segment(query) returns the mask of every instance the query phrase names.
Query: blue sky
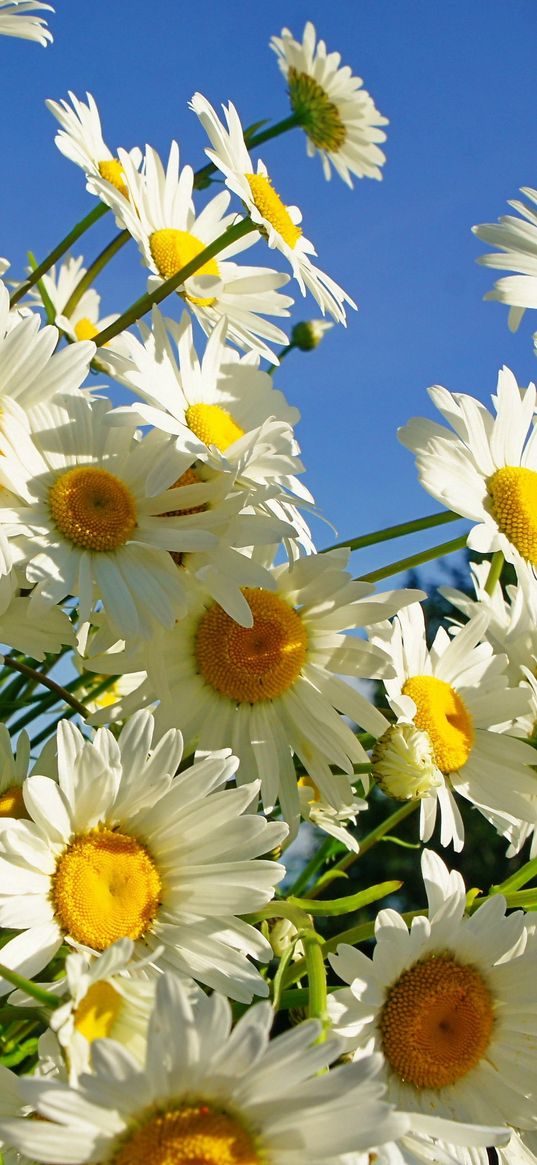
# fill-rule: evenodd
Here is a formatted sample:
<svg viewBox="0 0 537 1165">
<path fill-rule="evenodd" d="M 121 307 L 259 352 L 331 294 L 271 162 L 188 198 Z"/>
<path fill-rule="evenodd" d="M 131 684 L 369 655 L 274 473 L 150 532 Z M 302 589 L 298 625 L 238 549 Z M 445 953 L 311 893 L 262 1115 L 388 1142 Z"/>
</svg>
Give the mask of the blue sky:
<svg viewBox="0 0 537 1165">
<path fill-rule="evenodd" d="M 506 362 L 524 384 L 537 372 L 530 335 L 537 325 L 528 313 L 517 335 L 508 333 L 506 308 L 481 301 L 494 276 L 474 263 L 486 248 L 470 234 L 471 224 L 495 221 L 522 185 L 537 186 L 537 161 L 533 102 L 537 11 L 534 0 L 448 0 L 342 0 L 330 5 L 320 0 L 278 0 L 268 5 L 177 2 L 56 0 L 57 15 L 49 17 L 56 42 L 46 50 L 28 42 L 0 39 L 0 60 L 8 104 L 0 125 L 4 177 L 0 253 L 10 258 L 15 276 L 21 274 L 28 248 L 41 258 L 92 205 L 80 171 L 61 156 L 53 144 L 55 122 L 44 106 L 45 98 L 93 92 L 101 111 L 105 137 L 111 147 L 151 144 L 166 155 L 172 136 L 180 141 L 183 161 L 203 165 L 204 135 L 186 103 L 197 88 L 216 104 L 233 99 L 245 124 L 265 117 L 278 120 L 289 112 L 285 87 L 268 41 L 286 25 L 300 38 L 306 19 L 311 19 L 330 50 L 338 49 L 390 120 L 384 181 L 358 180 L 352 192 L 336 178 L 326 184 L 318 160 L 308 160 L 301 130 L 264 146 L 261 153 L 284 200 L 302 207 L 305 234 L 316 243 L 320 264 L 360 303 L 345 329 L 335 326 L 315 354 L 291 354 L 274 379 L 303 414 L 298 434 L 310 489 L 342 539 L 439 509 L 419 487 L 410 454 L 397 443 L 396 428 L 412 415 L 434 415 L 425 391 L 434 382 L 490 400 L 499 366 Z M 135 245 L 125 250 L 99 285 L 106 311 L 122 310 L 146 288 Z M 426 544 L 424 540 L 394 543 L 354 556 L 355 573 L 363 573 Z M 89 262 L 115 232 L 110 216 L 84 238 L 78 250 Z M 297 295 L 294 320 L 319 316 L 318 305 Z M 246 260 L 270 266 L 274 254 L 258 247 Z M 456 536 L 460 528 L 451 525 L 444 534 L 429 534 L 429 543 Z M 315 527 L 320 547 L 333 540 L 329 530 Z"/>
</svg>

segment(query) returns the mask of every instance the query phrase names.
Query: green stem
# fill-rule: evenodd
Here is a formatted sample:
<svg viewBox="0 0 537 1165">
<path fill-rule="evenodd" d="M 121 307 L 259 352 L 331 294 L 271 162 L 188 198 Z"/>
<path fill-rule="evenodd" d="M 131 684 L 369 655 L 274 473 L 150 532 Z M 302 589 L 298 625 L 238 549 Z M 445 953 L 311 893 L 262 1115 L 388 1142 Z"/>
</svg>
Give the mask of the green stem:
<svg viewBox="0 0 537 1165">
<path fill-rule="evenodd" d="M 295 113 L 263 130 L 250 134 L 247 129 L 244 133 L 245 142 L 248 150 L 255 148 L 259 145 L 280 135 L 300 125 L 300 121 Z M 209 163 L 194 174 L 194 186 L 198 189 L 203 189 L 207 184 L 212 174 L 216 172 L 217 168 L 213 163 Z"/>
<path fill-rule="evenodd" d="M 327 954 L 335 952 L 341 943 L 352 945 L 375 938 L 375 922 L 368 922 L 348 929 L 323 942 L 321 948 L 323 959 Z M 303 977 L 306 970 L 306 959 L 302 958 L 293 963 L 287 970 L 283 978 L 282 986 L 284 990 Z M 420 909 L 403 913 L 400 917 L 408 924 L 414 918 L 421 915 L 427 915 L 427 909 Z"/>
<path fill-rule="evenodd" d="M 42 279 L 38 279 L 37 286 L 44 307 L 48 323 L 54 324 L 56 315 L 56 311 L 45 285 Z M 33 253 L 29 250 L 28 255 L 30 266 L 33 272 L 37 267 L 37 261 Z"/>
<path fill-rule="evenodd" d="M 99 254 L 75 287 L 61 314 L 69 318 L 85 292 L 93 283 L 99 273 L 114 256 L 128 241 L 131 237 L 130 232 L 122 229 Z"/>
<path fill-rule="evenodd" d="M 13 293 L 10 299 L 10 307 L 14 306 L 41 278 L 70 248 L 91 226 L 107 213 L 109 208 L 100 202 L 96 207 L 78 223 L 35 269 L 31 274 Z"/>
<path fill-rule="evenodd" d="M 233 243 L 250 233 L 257 230 L 256 226 L 249 218 L 245 218 L 230 227 L 173 276 L 162 283 L 154 292 L 143 295 L 113 323 L 93 338 L 98 347 L 108 342 L 127 328 L 150 310 L 154 304 L 158 304 L 212 258 Z"/>
<path fill-rule="evenodd" d="M 511 875 L 500 884 L 497 884 L 490 887 L 490 895 L 495 894 L 506 894 L 519 889 L 524 886 L 533 878 L 537 876 L 537 858 L 529 860 L 513 874 Z"/>
<path fill-rule="evenodd" d="M 346 547 L 353 551 L 385 541 L 395 539 L 433 527 L 446 524 L 453 521 L 460 520 L 460 515 L 450 511 L 444 511 L 395 525 L 367 534 L 343 541 L 325 548 L 320 553 L 324 553 L 341 548 Z"/>
<path fill-rule="evenodd" d="M 326 1012 L 327 1006 L 327 978 L 320 936 L 311 928 L 301 937 L 305 954 L 305 963 L 309 989 L 308 1018 L 319 1018 L 325 1024 L 327 1016 Z"/>
<path fill-rule="evenodd" d="M 9 667 L 32 679 L 46 687 L 74 709 L 77 712 L 85 718 L 89 715 L 88 709 L 73 696 L 62 686 L 55 681 L 49 676 L 36 670 L 28 665 L 12 657 L 9 656 L 4 659 L 4 666 Z"/>
<path fill-rule="evenodd" d="M 465 548 L 468 536 L 464 535 L 460 537 L 436 546 L 422 552 L 394 562 L 380 569 L 359 576 L 357 581 L 376 582 L 393 575 L 405 572 L 424 563 Z"/>
<path fill-rule="evenodd" d="M 484 589 L 490 597 L 500 579 L 505 560 L 503 552 L 497 550 L 493 555 Z"/>
<path fill-rule="evenodd" d="M 375 901 L 398 891 L 403 883 L 399 880 L 395 880 L 377 884 L 357 893 L 340 898 L 318 902 L 313 897 L 306 899 L 287 899 L 290 904 L 310 913 L 325 916 L 335 916 L 354 913 Z"/>
<path fill-rule="evenodd" d="M 0 977 L 4 979 L 33 998 L 41 1004 L 51 1008 L 56 1008 L 61 1001 L 58 997 L 32 981 L 27 979 L 4 965 L 0 963 Z"/>
<path fill-rule="evenodd" d="M 338 874 L 347 870 L 357 860 L 370 850 L 387 834 L 391 833 L 397 826 L 417 809 L 419 800 L 410 800 L 403 804 L 373 830 L 359 843 L 360 847 L 358 852 L 349 852 L 336 863 L 310 892 L 309 897 L 313 899 L 318 897 L 319 893 L 326 888 L 327 881 L 332 881 Z"/>
</svg>

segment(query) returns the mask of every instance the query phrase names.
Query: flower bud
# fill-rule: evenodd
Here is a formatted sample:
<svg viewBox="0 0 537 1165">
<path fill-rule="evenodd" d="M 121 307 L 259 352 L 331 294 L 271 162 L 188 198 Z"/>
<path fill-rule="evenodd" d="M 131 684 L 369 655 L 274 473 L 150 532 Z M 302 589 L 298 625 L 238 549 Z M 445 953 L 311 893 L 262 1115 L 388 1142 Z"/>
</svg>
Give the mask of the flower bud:
<svg viewBox="0 0 537 1165">
<path fill-rule="evenodd" d="M 420 730 L 410 723 L 400 723 L 390 726 L 377 742 L 372 753 L 372 774 L 386 794 L 397 800 L 421 799 L 431 794 L 432 790 L 442 785 L 442 778 L 436 765 L 432 746 L 428 733 Z"/>
</svg>

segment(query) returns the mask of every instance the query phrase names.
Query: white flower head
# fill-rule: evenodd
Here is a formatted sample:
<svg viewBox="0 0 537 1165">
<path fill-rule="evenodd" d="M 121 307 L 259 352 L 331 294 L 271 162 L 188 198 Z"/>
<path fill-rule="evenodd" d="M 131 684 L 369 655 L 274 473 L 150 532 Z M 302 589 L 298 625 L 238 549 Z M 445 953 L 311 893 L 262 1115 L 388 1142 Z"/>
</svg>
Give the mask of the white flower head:
<svg viewBox="0 0 537 1165">
<path fill-rule="evenodd" d="M 95 353 L 95 344 L 89 339 L 56 351 L 59 337 L 58 329 L 51 325 L 41 326 L 39 315 L 32 313 L 22 318 L 9 310 L 9 292 L 4 283 L 0 281 L 0 400 L 15 400 L 26 412 L 56 394 L 74 393 L 79 390 L 88 373 L 91 360 Z"/>
<path fill-rule="evenodd" d="M 69 101 L 63 99 L 59 102 L 50 99 L 46 101 L 46 106 L 61 126 L 54 141 L 61 153 L 84 171 L 87 179 L 86 189 L 114 208 L 117 197 L 126 202 L 127 193 L 122 166 L 117 156 L 113 154 L 104 140 L 98 107 L 92 95 L 87 93 L 87 103 L 77 98 L 73 92 L 69 92 Z M 128 152 L 128 156 L 133 166 L 139 169 L 142 159 L 141 151 L 137 147 Z"/>
<path fill-rule="evenodd" d="M 496 224 L 483 224 L 472 227 L 473 232 L 484 242 L 497 247 L 497 251 L 479 257 L 477 261 L 484 266 L 501 270 L 513 270 L 516 274 L 502 276 L 494 285 L 493 289 L 485 295 L 485 299 L 498 301 L 509 306 L 508 324 L 511 331 L 517 331 L 526 309 L 537 309 L 537 212 L 533 208 L 537 203 L 537 190 L 525 186 L 520 192 L 534 205 L 529 206 L 519 200 L 513 200 L 508 203 L 521 216 L 503 215 Z"/>
<path fill-rule="evenodd" d="M 84 291 L 73 309 L 66 315 L 64 311 L 80 282 L 86 274 L 86 269 L 83 265 L 83 256 L 76 257 L 68 256 L 57 269 L 54 265 L 42 278 L 42 283 L 55 311 L 55 324 L 70 338 L 78 341 L 93 340 L 99 331 L 103 330 L 118 318 L 117 313 L 100 318 L 100 296 L 96 289 L 91 287 Z M 32 289 L 27 295 L 35 307 L 42 307 L 42 299 L 39 291 Z"/>
</svg>

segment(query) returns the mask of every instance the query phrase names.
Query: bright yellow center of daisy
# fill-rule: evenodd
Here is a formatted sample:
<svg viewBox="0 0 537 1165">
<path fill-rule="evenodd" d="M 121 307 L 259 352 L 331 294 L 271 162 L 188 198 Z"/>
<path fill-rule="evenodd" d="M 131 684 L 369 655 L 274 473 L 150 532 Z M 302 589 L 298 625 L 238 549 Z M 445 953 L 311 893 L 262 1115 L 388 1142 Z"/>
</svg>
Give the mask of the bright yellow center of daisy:
<svg viewBox="0 0 537 1165">
<path fill-rule="evenodd" d="M 57 919 L 64 933 L 97 951 L 102 951 L 120 938 L 138 939 L 148 930 L 159 908 L 162 888 L 158 870 L 146 847 L 135 838 L 105 828 L 76 836 L 59 858 L 52 881 L 52 900 Z"/>
<path fill-rule="evenodd" d="M 243 628 L 231 619 L 217 603 L 211 606 L 200 619 L 195 643 L 195 653 L 198 670 L 208 684 L 221 694 L 234 701 L 251 704 L 279 697 L 293 685 L 299 676 L 307 655 L 308 643 L 307 631 L 300 616 L 285 600 L 264 589 L 243 588 L 243 593 L 250 606 L 254 622 L 252 628 Z"/>
<path fill-rule="evenodd" d="M 79 341 L 89 340 L 93 340 L 98 333 L 99 329 L 88 317 L 83 317 L 78 320 L 74 326 L 74 330 L 76 337 Z"/>
<path fill-rule="evenodd" d="M 215 445 L 222 453 L 226 450 L 236 441 L 244 435 L 244 430 L 234 419 L 230 413 L 219 405 L 204 403 L 198 403 L 188 407 L 185 414 L 185 422 L 190 429 L 205 445 Z"/>
<path fill-rule="evenodd" d="M 450 953 L 428 956 L 407 969 L 389 990 L 379 1019 L 383 1050 L 393 1071 L 406 1083 L 420 1089 L 438 1089 L 453 1085 L 475 1067 L 483 1057 L 490 1042 L 494 1021 L 493 1002 L 490 990 L 476 967 L 459 963 Z"/>
<path fill-rule="evenodd" d="M 325 91 L 312 76 L 306 73 L 301 73 L 291 66 L 288 72 L 289 95 L 292 108 L 299 119 L 300 124 L 316 147 L 328 151 L 337 152 L 345 142 L 347 134 L 337 106 L 331 101 Z"/>
<path fill-rule="evenodd" d="M 249 186 L 255 206 L 266 221 L 270 223 L 286 244 L 293 250 L 302 233 L 301 229 L 293 223 L 288 211 L 273 187 L 270 178 L 261 174 L 246 173 L 245 176 Z"/>
<path fill-rule="evenodd" d="M 116 188 L 123 196 L 128 197 L 128 190 L 124 180 L 124 173 L 119 159 L 111 159 L 98 162 L 98 167 L 100 176 Z"/>
<path fill-rule="evenodd" d="M 128 1135 L 110 1161 L 109 1165 L 259 1165 L 261 1159 L 252 1137 L 237 1118 L 206 1103 L 194 1101 L 190 1104 L 151 1115 L 146 1122 Z"/>
<path fill-rule="evenodd" d="M 487 489 L 491 502 L 492 512 L 500 530 L 514 546 L 521 556 L 533 565 L 537 567 L 537 472 L 523 467 L 504 466 L 487 479 Z"/>
<path fill-rule="evenodd" d="M 5 790 L 0 795 L 0 818 L 7 817 L 15 818 L 19 819 L 28 817 L 22 793 L 22 786 L 18 785 L 12 785 Z"/>
<path fill-rule="evenodd" d="M 151 254 L 160 275 L 165 279 L 170 278 L 177 273 L 200 254 L 208 244 L 202 241 L 189 232 L 171 228 L 163 228 L 152 233 L 149 238 L 149 243 Z M 203 275 L 219 276 L 219 268 L 216 259 L 212 258 L 200 266 L 195 273 L 196 276 Z M 214 298 L 204 298 L 185 294 L 186 299 L 202 306 L 209 306 L 215 302 Z"/>
<path fill-rule="evenodd" d="M 74 1016 L 74 1027 L 89 1042 L 99 1038 L 105 1038 L 109 1036 L 116 1020 L 122 1009 L 124 1001 L 122 995 L 107 981 L 98 981 L 91 985 L 76 1009 Z"/>
<path fill-rule="evenodd" d="M 416 727 L 428 733 L 433 749 L 435 762 L 443 774 L 459 771 L 467 761 L 473 746 L 474 738 L 473 721 L 463 701 L 452 686 L 436 677 L 427 675 L 419 675 L 408 679 L 403 686 L 403 694 L 408 696 L 415 702 L 417 711 L 413 721 Z"/>
<path fill-rule="evenodd" d="M 132 534 L 136 526 L 136 505 L 134 497 L 124 482 L 105 469 L 84 466 L 68 470 L 59 477 L 49 491 L 49 506 L 51 515 L 62 536 L 81 549 L 95 551 L 113 551 L 122 546 Z"/>
</svg>

